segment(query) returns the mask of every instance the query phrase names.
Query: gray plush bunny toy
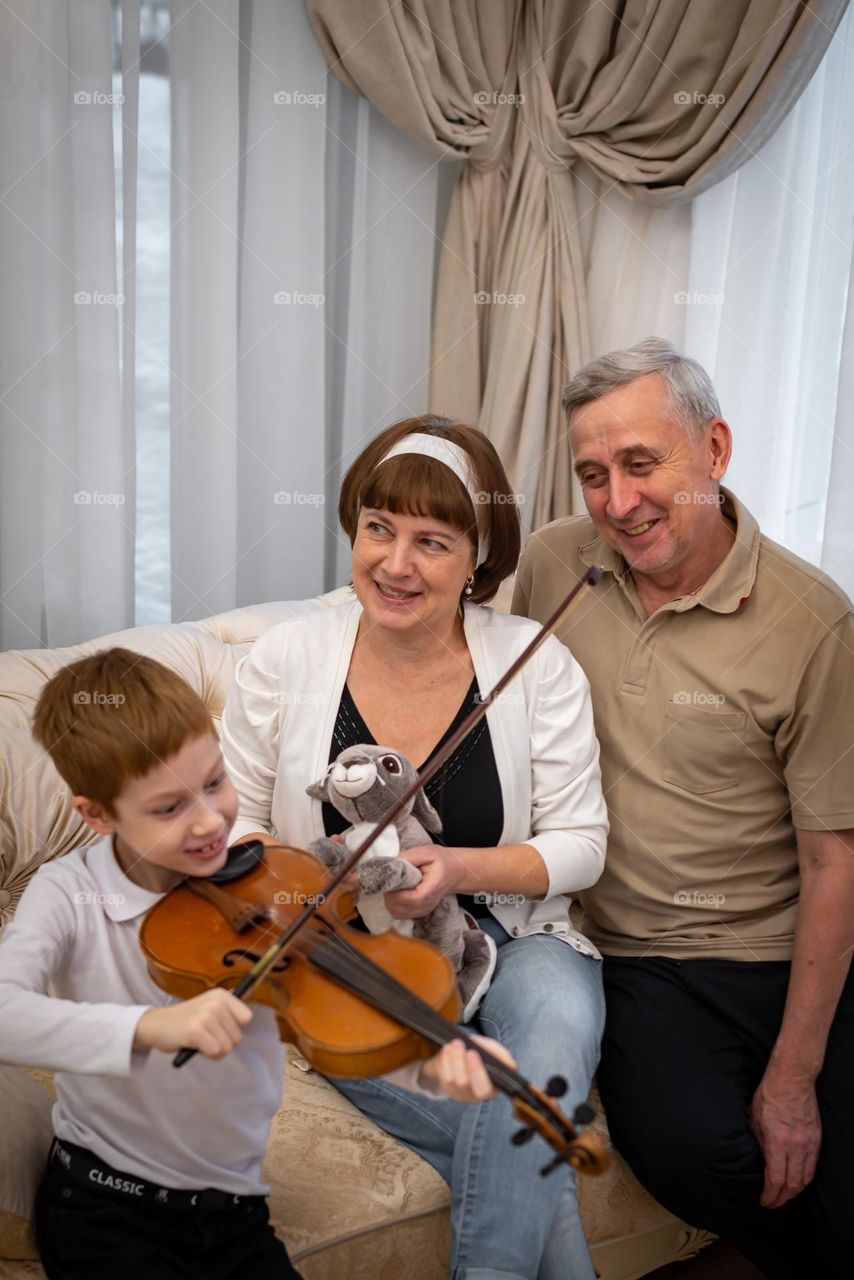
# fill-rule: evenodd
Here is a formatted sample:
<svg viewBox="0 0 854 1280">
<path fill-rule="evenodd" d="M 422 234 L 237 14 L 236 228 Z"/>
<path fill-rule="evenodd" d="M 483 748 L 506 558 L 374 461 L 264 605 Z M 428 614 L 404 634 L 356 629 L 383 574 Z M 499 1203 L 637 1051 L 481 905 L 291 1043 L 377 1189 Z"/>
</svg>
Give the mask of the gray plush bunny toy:
<svg viewBox="0 0 854 1280">
<path fill-rule="evenodd" d="M 491 980 L 497 957 L 495 942 L 466 915 L 453 895 L 444 898 L 426 917 L 413 920 L 394 919 L 385 907 L 384 893 L 416 886 L 423 876 L 420 870 L 398 856 L 399 852 L 432 842 L 429 832 L 438 833 L 443 829 L 438 815 L 421 788 L 409 806 L 385 829 L 357 865 L 359 892 L 357 907 L 370 932 L 383 933 L 390 929 L 431 942 L 449 957 L 456 970 L 462 1005 L 461 1021 L 472 1018 Z M 406 757 L 391 749 L 373 745 L 356 745 L 343 750 L 322 779 L 306 788 L 308 796 L 330 803 L 353 824 L 344 834 L 344 846 L 328 837 L 312 842 L 307 848 L 332 871 L 361 843 L 395 801 L 417 780 L 416 769 Z"/>
</svg>

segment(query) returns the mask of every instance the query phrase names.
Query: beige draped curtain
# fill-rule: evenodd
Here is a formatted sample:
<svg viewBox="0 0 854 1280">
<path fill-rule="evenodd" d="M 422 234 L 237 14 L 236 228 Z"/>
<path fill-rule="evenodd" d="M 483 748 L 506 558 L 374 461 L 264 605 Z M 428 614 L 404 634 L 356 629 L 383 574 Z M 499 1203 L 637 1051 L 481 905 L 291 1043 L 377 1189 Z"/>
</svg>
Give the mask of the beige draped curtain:
<svg viewBox="0 0 854 1280">
<path fill-rule="evenodd" d="M 431 408 L 479 424 L 496 444 L 523 499 L 523 519 L 530 528 L 571 511 L 571 484 L 559 403 L 561 389 L 571 372 L 591 356 L 576 196 L 577 160 L 630 198 L 659 203 L 689 200 L 736 169 L 768 140 L 810 80 L 845 10 L 845 0 L 528 0 L 306 0 L 312 24 L 332 70 L 439 160 L 464 159 L 452 202 L 441 255 L 434 321 L 430 399 Z"/>
</svg>

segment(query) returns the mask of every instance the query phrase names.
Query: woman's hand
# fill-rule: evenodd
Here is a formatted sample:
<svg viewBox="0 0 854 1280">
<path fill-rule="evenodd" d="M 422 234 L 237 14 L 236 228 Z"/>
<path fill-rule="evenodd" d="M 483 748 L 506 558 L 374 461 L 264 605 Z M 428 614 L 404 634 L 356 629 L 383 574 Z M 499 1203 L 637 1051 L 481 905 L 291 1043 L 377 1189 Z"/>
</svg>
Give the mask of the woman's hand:
<svg viewBox="0 0 854 1280">
<path fill-rule="evenodd" d="M 385 893 L 386 905 L 391 915 L 399 919 L 423 917 L 431 911 L 447 896 L 459 892 L 466 870 L 462 855 L 464 851 L 433 844 L 429 844 L 401 852 L 400 857 L 422 871 L 422 880 L 415 888 Z"/>
<path fill-rule="evenodd" d="M 445 1045 L 435 1056 L 422 1064 L 419 1074 L 419 1084 L 432 1092 L 440 1091 L 453 1100 L 477 1103 L 494 1097 L 496 1092 L 490 1080 L 480 1055 L 474 1049 L 467 1049 L 462 1040 L 454 1040 Z M 473 1035 L 473 1039 L 509 1067 L 515 1068 L 516 1064 L 509 1052 L 499 1043 L 489 1038 Z"/>
</svg>

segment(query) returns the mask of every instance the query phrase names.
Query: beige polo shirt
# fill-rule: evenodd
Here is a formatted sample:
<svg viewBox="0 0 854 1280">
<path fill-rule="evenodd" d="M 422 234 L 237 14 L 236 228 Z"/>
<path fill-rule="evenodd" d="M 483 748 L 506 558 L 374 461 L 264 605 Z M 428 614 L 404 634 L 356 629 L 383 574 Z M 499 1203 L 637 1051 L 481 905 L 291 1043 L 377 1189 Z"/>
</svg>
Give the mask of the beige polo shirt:
<svg viewBox="0 0 854 1280">
<path fill-rule="evenodd" d="M 573 610 L 557 634 L 578 659 L 590 680 L 611 829 L 603 878 L 581 896 L 586 914 L 585 930 L 604 954 L 770 960 L 790 958 L 799 886 L 795 830 L 840 830 L 854 827 L 854 628 L 851 602 L 824 574 L 763 536 L 748 511 L 725 489 L 724 513 L 736 522 L 737 536 L 725 560 L 700 590 L 645 615 L 623 558 L 599 538 L 589 517 L 570 517 L 547 525 L 529 538 L 519 568 L 512 610 L 544 621 L 588 566 L 601 565 L 606 574 Z"/>
</svg>

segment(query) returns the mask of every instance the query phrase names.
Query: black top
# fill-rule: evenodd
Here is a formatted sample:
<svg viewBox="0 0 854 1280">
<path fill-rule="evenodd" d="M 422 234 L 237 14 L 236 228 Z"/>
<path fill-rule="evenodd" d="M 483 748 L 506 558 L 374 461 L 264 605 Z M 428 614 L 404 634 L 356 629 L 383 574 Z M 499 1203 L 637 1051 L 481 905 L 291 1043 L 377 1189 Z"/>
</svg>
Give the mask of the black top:
<svg viewBox="0 0 854 1280">
<path fill-rule="evenodd" d="M 443 832 L 427 836 L 435 843 L 447 846 L 490 847 L 499 844 L 504 823 L 503 802 L 489 727 L 485 716 L 458 746 L 426 788 L 426 794 L 442 820 Z M 330 745 L 329 762 L 333 762 L 343 749 L 359 744 L 376 744 L 352 697 L 346 684 L 342 695 Z M 478 681 L 474 678 L 453 721 L 420 768 L 429 763 L 460 725 L 479 699 Z M 343 832 L 350 824 L 333 806 L 325 802 L 322 806 L 325 834 L 329 836 Z M 478 915 L 490 914 L 485 905 L 473 902 L 468 895 L 460 895 L 461 904 Z"/>
</svg>

